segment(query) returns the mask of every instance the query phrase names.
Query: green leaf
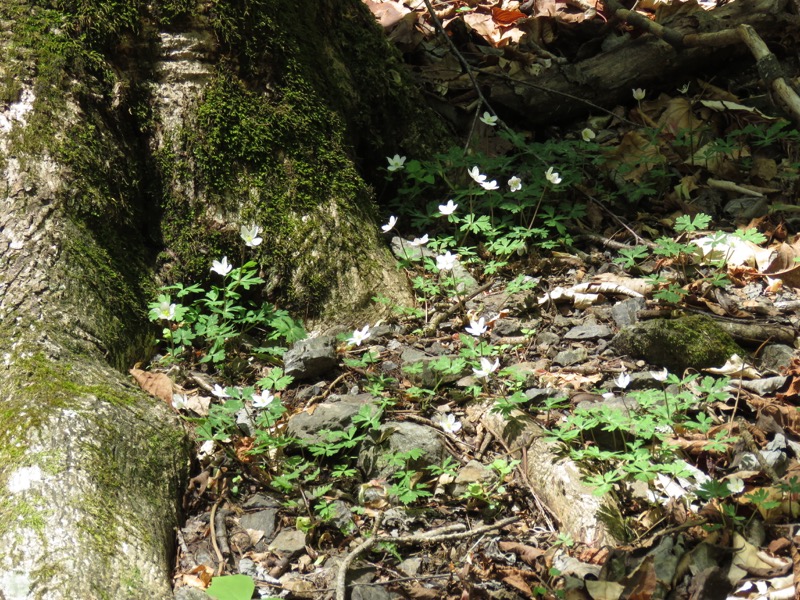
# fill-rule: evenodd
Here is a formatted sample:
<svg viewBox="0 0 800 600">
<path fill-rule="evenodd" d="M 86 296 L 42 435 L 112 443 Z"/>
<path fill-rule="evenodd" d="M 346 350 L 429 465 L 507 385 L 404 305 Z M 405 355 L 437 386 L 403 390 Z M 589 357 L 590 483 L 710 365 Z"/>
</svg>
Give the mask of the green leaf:
<svg viewBox="0 0 800 600">
<path fill-rule="evenodd" d="M 205 592 L 212 598 L 219 600 L 250 600 L 255 590 L 255 584 L 251 576 L 243 575 L 231 575 L 227 576 L 214 577 L 209 587 Z"/>
</svg>

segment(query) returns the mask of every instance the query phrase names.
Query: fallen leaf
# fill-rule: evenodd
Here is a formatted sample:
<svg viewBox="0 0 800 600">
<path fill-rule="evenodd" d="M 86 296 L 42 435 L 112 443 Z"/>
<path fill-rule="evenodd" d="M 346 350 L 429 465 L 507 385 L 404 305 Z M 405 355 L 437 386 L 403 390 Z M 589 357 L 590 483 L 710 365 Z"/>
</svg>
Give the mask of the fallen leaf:
<svg viewBox="0 0 800 600">
<path fill-rule="evenodd" d="M 173 382 L 167 375 L 160 373 L 155 373 L 147 372 L 137 368 L 131 368 L 129 372 L 142 389 L 154 396 L 161 399 L 172 407 L 173 389 Z"/>
<path fill-rule="evenodd" d="M 510 25 L 521 19 L 527 18 L 527 15 L 518 10 L 505 10 L 496 6 L 492 8 L 492 18 L 497 24 L 505 26 Z"/>
<path fill-rule="evenodd" d="M 516 542 L 510 542 L 507 541 L 499 543 L 499 548 L 504 552 L 511 552 L 515 554 L 524 562 L 530 566 L 534 566 L 536 560 L 545 554 L 545 551 L 539 548 Z"/>
</svg>

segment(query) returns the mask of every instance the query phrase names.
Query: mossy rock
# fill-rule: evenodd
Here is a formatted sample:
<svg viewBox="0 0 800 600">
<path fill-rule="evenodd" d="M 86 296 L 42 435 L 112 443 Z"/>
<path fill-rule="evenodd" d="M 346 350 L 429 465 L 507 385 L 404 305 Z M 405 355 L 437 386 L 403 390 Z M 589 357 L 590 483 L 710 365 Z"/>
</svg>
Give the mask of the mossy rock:
<svg viewBox="0 0 800 600">
<path fill-rule="evenodd" d="M 733 353 L 743 356 L 747 353 L 734 342 L 732 337 L 718 326 L 712 319 L 701 315 L 693 315 L 674 319 L 657 319 L 635 324 L 622 329 L 612 341 L 612 347 L 621 354 L 626 354 L 634 358 L 641 358 L 654 365 L 665 367 L 676 373 L 680 373 L 689 368 L 699 369 L 723 365 Z"/>
</svg>

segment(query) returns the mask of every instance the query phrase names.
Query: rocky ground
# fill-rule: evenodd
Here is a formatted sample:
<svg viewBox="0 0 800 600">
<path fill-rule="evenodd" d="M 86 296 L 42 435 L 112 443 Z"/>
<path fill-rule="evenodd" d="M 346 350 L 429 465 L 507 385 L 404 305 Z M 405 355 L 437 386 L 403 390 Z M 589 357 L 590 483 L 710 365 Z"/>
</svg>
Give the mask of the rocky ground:
<svg viewBox="0 0 800 600">
<path fill-rule="evenodd" d="M 531 289 L 509 292 L 504 281 L 468 282 L 451 304 L 430 309 L 426 319 L 391 319 L 372 324 L 360 345 L 346 342 L 351 333 L 299 341 L 284 357 L 285 374 L 295 379 L 279 396 L 288 411 L 278 427 L 296 441 L 268 456 L 247 456 L 253 433 L 252 409 L 237 413 L 238 437 L 201 446 L 196 476 L 186 498 L 187 520 L 180 533 L 176 574 L 177 598 L 202 597 L 199 588 L 214 574 L 250 575 L 262 597 L 342 598 L 345 569 L 350 598 L 667 597 L 718 598 L 747 580 L 774 585 L 777 571 L 791 574 L 790 549 L 794 547 L 782 524 L 793 515 L 791 508 L 759 516 L 759 507 L 744 499 L 746 491 L 772 489 L 796 470 L 795 392 L 798 366 L 793 345 L 799 301 L 791 288 L 765 295 L 766 281 L 731 288 L 717 296 L 719 303 L 746 307 L 734 318 L 685 305 L 666 311 L 612 263 L 613 253 L 590 243 L 584 249 L 543 259 L 529 273 Z M 712 479 L 742 480 L 730 515 L 748 523 L 727 520 L 722 498 L 697 495 L 704 477 L 663 477 L 615 481 L 604 494 L 585 480 L 603 461 L 576 461 L 545 432 L 586 406 L 595 411 L 637 411 L 636 390 L 661 389 L 663 368 L 680 378 L 710 368 L 729 378 L 715 401 L 693 404 L 686 413 L 707 415 L 712 427 L 704 433 L 675 427 L 668 437 L 672 453 Z M 465 343 L 492 346 L 499 368 L 482 379 L 477 355 L 465 360 Z M 213 382 L 200 371 L 183 374 L 198 407 L 209 405 Z M 278 486 L 274 462 L 294 459 L 316 465 Z M 741 536 L 768 563 L 737 561 Z M 583 447 L 613 452 L 615 445 L 599 436 L 584 436 Z M 727 434 L 719 448 L 707 447 L 722 430 Z M 201 417 L 203 408 L 183 410 L 186 417 Z M 741 574 L 730 576 L 734 564 L 744 564 Z M 699 555 L 723 547 L 711 560 Z M 498 411 L 504 397 L 516 400 Z M 344 439 L 324 432 L 350 432 Z M 464 334 L 470 326 L 481 335 Z"/>
</svg>

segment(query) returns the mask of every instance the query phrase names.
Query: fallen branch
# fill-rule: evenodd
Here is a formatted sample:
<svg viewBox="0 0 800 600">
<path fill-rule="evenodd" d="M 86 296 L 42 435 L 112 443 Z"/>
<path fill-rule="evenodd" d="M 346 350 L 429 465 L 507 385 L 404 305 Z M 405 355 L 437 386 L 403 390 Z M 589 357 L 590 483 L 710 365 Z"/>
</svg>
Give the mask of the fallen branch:
<svg viewBox="0 0 800 600">
<path fill-rule="evenodd" d="M 346 600 L 346 579 L 347 571 L 355 559 L 374 545 L 378 543 L 407 544 L 435 543 L 477 536 L 498 529 L 520 520 L 521 516 L 510 517 L 492 524 L 466 531 L 462 531 L 466 526 L 460 523 L 447 526 L 424 533 L 397 537 L 376 535 L 382 519 L 382 512 L 376 519 L 373 528 L 373 535 L 365 540 L 349 553 L 340 564 L 336 580 L 336 600 Z"/>
</svg>

